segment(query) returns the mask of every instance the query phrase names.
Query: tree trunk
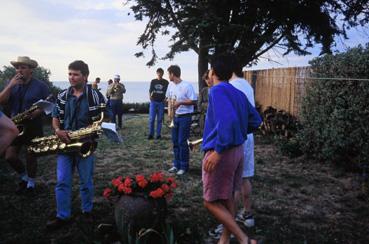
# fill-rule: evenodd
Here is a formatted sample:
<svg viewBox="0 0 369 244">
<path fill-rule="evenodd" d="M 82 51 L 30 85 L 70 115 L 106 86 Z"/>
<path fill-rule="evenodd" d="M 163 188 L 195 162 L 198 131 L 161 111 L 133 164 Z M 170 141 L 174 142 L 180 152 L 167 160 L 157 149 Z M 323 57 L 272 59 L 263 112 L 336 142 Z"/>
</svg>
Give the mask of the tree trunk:
<svg viewBox="0 0 369 244">
<path fill-rule="evenodd" d="M 204 85 L 202 79 L 203 74 L 208 70 L 208 48 L 204 46 L 205 42 L 203 39 L 200 39 L 199 47 L 198 62 L 198 80 L 199 94 Z"/>
</svg>

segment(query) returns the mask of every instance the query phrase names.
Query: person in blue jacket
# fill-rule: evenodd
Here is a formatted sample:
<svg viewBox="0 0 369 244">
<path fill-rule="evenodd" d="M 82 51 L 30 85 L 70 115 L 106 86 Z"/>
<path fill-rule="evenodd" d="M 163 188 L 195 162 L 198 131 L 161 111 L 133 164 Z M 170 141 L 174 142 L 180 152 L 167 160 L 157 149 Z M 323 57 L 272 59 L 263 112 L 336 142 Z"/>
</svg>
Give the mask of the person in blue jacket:
<svg viewBox="0 0 369 244">
<path fill-rule="evenodd" d="M 212 67 L 209 73 L 209 78 L 213 80 L 214 86 L 210 89 L 209 96 L 209 102 L 204 129 L 202 149 L 205 153 L 202 164 L 203 195 L 204 201 L 204 205 L 209 211 L 224 227 L 219 243 L 229 243 L 230 234 L 234 235 L 240 243 L 248 243 L 250 240 L 237 224 L 234 218 L 235 214 L 234 192 L 240 188 L 242 182 L 243 160 L 243 144 L 247 138 L 247 134 L 258 128 L 261 123 L 261 117 L 252 105 L 249 103 L 244 94 L 229 83 L 233 71 L 230 61 L 230 56 L 218 56 L 212 62 Z M 254 239 L 251 243 L 257 243 Z"/>
</svg>

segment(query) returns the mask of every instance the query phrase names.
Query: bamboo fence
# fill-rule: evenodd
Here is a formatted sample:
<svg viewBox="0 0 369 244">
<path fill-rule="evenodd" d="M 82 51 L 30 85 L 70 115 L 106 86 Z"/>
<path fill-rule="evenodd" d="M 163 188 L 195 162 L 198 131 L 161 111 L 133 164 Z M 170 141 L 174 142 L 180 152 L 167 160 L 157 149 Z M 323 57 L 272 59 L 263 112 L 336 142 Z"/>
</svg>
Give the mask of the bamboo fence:
<svg viewBox="0 0 369 244">
<path fill-rule="evenodd" d="M 310 79 L 310 67 L 307 66 L 303 67 L 296 67 L 272 69 L 244 71 L 244 77 L 251 84 L 254 89 L 255 95 L 255 101 L 260 105 L 263 112 L 269 105 L 280 110 L 284 110 L 297 117 L 299 114 L 301 102 L 305 93 L 305 88 L 306 84 Z"/>
</svg>

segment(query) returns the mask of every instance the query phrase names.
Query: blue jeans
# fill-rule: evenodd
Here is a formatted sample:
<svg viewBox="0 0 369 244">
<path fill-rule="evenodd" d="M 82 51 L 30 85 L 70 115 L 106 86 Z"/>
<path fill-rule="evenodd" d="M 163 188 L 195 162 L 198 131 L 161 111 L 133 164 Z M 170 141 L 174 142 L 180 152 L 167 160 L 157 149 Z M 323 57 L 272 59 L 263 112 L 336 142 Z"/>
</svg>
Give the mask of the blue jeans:
<svg viewBox="0 0 369 244">
<path fill-rule="evenodd" d="M 79 173 L 80 183 L 80 188 L 81 206 L 82 212 L 91 212 L 93 207 L 94 186 L 93 185 L 94 157 L 93 155 L 83 158 L 79 156 L 73 156 L 65 154 L 58 154 L 57 159 L 57 183 L 55 188 L 57 209 L 57 217 L 62 219 L 66 219 L 70 218 L 71 214 L 72 183 L 75 166 L 77 167 Z"/>
<path fill-rule="evenodd" d="M 185 117 L 175 117 L 174 120 L 174 128 L 172 128 L 172 137 L 174 157 L 173 166 L 177 168 L 177 169 L 181 169 L 185 171 L 188 171 L 189 167 L 189 150 L 187 141 L 189 138 L 190 132 L 190 128 L 192 120 L 191 116 L 187 116 Z"/>
<path fill-rule="evenodd" d="M 112 123 L 115 123 L 116 125 L 116 116 L 118 116 L 118 124 L 117 124 L 119 128 L 122 128 L 122 122 L 123 108 L 123 104 L 122 100 L 111 99 L 110 102 L 113 117 L 112 118 Z"/>
<path fill-rule="evenodd" d="M 161 135 L 161 131 L 163 118 L 164 112 L 164 103 L 162 102 L 151 101 L 150 103 L 149 114 L 149 135 L 154 136 L 155 117 L 157 116 L 157 122 L 156 135 L 159 136 Z"/>
</svg>

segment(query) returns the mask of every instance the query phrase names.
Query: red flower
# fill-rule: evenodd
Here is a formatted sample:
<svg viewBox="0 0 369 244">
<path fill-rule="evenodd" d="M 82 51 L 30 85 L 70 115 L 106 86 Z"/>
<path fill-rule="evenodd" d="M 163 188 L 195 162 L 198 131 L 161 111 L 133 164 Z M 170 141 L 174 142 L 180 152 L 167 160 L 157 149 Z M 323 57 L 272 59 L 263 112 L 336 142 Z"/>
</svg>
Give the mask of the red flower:
<svg viewBox="0 0 369 244">
<path fill-rule="evenodd" d="M 131 187 L 132 181 L 133 180 L 129 177 L 126 177 L 124 181 L 124 185 L 127 187 Z"/>
<path fill-rule="evenodd" d="M 172 183 L 176 181 L 175 180 L 173 177 L 168 177 L 168 180 L 167 178 L 168 183 Z"/>
<path fill-rule="evenodd" d="M 177 186 L 176 182 L 172 182 L 170 186 L 170 187 L 174 189 L 174 188 L 178 187 Z"/>
<path fill-rule="evenodd" d="M 125 192 L 123 193 L 130 194 L 132 193 L 132 188 L 128 187 L 124 187 L 123 191 Z"/>
<path fill-rule="evenodd" d="M 163 181 L 163 173 L 161 172 L 157 172 L 153 174 L 152 174 L 150 178 L 150 181 L 153 182 L 159 182 Z"/>
<path fill-rule="evenodd" d="M 137 182 L 140 181 L 146 180 L 144 179 L 146 178 L 142 175 L 136 175 L 136 177 L 135 177 Z"/>
<path fill-rule="evenodd" d="M 145 188 L 147 186 L 148 182 L 146 179 L 142 179 L 144 180 L 137 181 L 138 186 L 142 188 Z"/>
<path fill-rule="evenodd" d="M 112 189 L 108 188 L 105 188 L 103 192 L 103 196 L 107 199 L 109 198 L 112 192 Z"/>
<path fill-rule="evenodd" d="M 160 198 L 164 196 L 165 192 L 160 188 L 156 189 L 155 191 L 151 191 L 150 194 L 151 197 L 156 198 Z"/>
<path fill-rule="evenodd" d="M 118 187 L 122 182 L 122 178 L 124 177 L 120 176 L 112 180 L 112 185 L 116 187 Z"/>
<path fill-rule="evenodd" d="M 162 184 L 161 188 L 164 192 L 168 192 L 170 189 L 170 187 L 166 184 Z"/>
<path fill-rule="evenodd" d="M 122 192 L 123 194 L 125 186 L 122 182 L 118 187 L 118 192 Z"/>
</svg>

